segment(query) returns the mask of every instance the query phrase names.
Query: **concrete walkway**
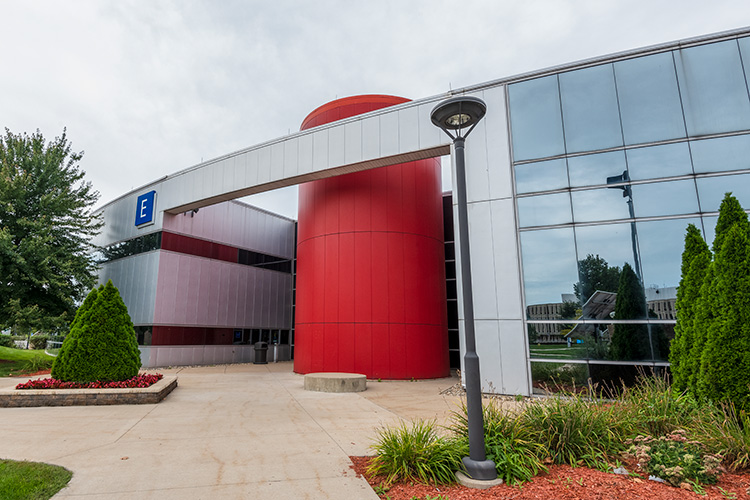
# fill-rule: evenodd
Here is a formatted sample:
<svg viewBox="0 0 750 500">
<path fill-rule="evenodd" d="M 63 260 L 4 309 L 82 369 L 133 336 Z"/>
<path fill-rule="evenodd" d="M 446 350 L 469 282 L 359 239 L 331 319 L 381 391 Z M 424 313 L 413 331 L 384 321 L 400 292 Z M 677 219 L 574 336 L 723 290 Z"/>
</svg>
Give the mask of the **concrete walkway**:
<svg viewBox="0 0 750 500">
<path fill-rule="evenodd" d="M 439 393 L 457 382 L 455 378 L 426 381 L 369 381 L 366 392 L 341 394 L 303 391 L 303 376 L 292 373 L 292 362 L 263 365 L 246 364 L 168 369 L 159 372 L 178 375 L 179 387 L 159 405 L 22 408 L 0 409 L 4 424 L 0 429 L 0 458 L 39 461 L 61 465 L 75 472 L 72 481 L 54 499 L 286 499 L 378 499 L 364 480 L 351 471 L 348 456 L 367 455 L 378 427 L 397 424 L 400 419 L 433 418 L 444 424 L 461 399 Z M 0 379 L 1 388 L 27 379 Z"/>
</svg>

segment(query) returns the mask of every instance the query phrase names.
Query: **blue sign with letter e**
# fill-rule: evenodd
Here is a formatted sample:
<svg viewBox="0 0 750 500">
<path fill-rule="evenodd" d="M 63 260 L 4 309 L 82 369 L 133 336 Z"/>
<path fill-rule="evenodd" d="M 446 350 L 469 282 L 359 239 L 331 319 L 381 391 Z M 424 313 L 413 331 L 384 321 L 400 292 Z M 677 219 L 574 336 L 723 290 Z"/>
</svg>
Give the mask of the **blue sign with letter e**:
<svg viewBox="0 0 750 500">
<path fill-rule="evenodd" d="M 137 227 L 153 223 L 154 221 L 154 215 L 156 191 L 152 191 L 141 195 L 137 198 L 135 225 Z"/>
</svg>

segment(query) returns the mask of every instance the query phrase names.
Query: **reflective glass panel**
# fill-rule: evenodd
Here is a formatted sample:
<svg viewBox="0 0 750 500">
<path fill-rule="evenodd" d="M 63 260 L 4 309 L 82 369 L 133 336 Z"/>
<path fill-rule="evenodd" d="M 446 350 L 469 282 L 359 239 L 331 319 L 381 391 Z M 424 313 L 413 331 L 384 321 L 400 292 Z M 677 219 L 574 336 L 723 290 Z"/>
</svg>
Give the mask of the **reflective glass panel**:
<svg viewBox="0 0 750 500">
<path fill-rule="evenodd" d="M 621 150 L 612 152 L 574 157 L 568 158 L 568 164 L 571 187 L 598 185 L 606 185 L 608 177 L 621 175 L 626 170 L 625 153 Z"/>
<path fill-rule="evenodd" d="M 564 296 L 574 293 L 573 286 L 578 280 L 577 276 L 574 239 L 572 228 L 551 229 L 553 230 L 527 231 L 521 233 L 521 243 L 523 262 L 523 271 L 526 301 L 527 305 L 557 303 L 562 302 Z"/>
<path fill-rule="evenodd" d="M 696 173 L 714 172 L 750 169 L 750 134 L 712 139 L 695 141 L 690 142 L 694 168 Z"/>
<path fill-rule="evenodd" d="M 561 74 L 559 77 L 567 153 L 573 153 L 600 149 L 622 145 L 622 137 L 612 65 L 602 65 Z"/>
<path fill-rule="evenodd" d="M 565 339 L 562 332 L 563 329 L 561 324 L 547 323 L 527 323 L 527 329 L 528 339 L 530 343 L 536 345 L 536 349 L 532 349 L 534 355 L 541 357 L 547 357 L 547 355 L 553 359 L 557 359 L 557 356 L 562 354 L 555 350 L 541 348 L 538 344 L 548 344 L 553 343 L 565 347 Z M 543 306 L 539 306 L 535 308 L 540 308 Z M 569 327 L 565 330 L 569 331 Z"/>
<path fill-rule="evenodd" d="M 702 210 L 706 212 L 714 212 L 718 210 L 725 193 L 730 192 L 737 198 L 741 206 L 746 210 L 750 209 L 750 174 L 735 175 L 703 178 L 697 180 L 698 191 L 700 198 Z"/>
<path fill-rule="evenodd" d="M 636 217 L 645 217 L 690 214 L 697 214 L 699 209 L 695 185 L 693 179 L 636 185 L 632 186 L 634 210 Z"/>
<path fill-rule="evenodd" d="M 521 227 L 543 226 L 568 223 L 572 222 L 571 218 L 570 203 L 570 196 L 568 192 L 546 195 L 518 198 L 519 223 Z"/>
<path fill-rule="evenodd" d="M 672 53 L 670 52 L 627 60 L 614 63 L 625 144 L 629 145 L 685 137 L 685 129 Z"/>
<path fill-rule="evenodd" d="M 623 197 L 623 191 L 622 187 L 615 187 L 611 188 L 604 188 L 572 192 L 573 216 L 575 222 L 588 222 L 610 220 L 626 219 L 631 217 L 627 201 L 629 200 Z"/>
<path fill-rule="evenodd" d="M 637 274 L 639 269 L 634 266 L 634 256 L 638 251 L 637 244 L 634 248 L 633 240 L 638 238 L 631 224 L 611 224 L 598 226 L 576 227 L 576 235 L 579 278 L 574 288 L 581 304 L 585 304 L 597 290 L 616 294 L 619 284 L 620 274 L 623 266 L 626 261 Z M 601 309 L 608 305 L 612 311 L 611 297 L 605 295 L 594 298 L 600 309 L 584 310 L 584 317 L 591 319 L 601 319 L 609 311 Z"/>
<path fill-rule="evenodd" d="M 740 51 L 746 78 L 746 82 L 750 82 L 750 37 L 747 37 L 738 39 L 738 44 L 740 48 Z"/>
<path fill-rule="evenodd" d="M 632 180 L 640 180 L 675 176 L 688 175 L 693 173 L 689 148 L 687 142 L 672 144 L 626 150 L 629 174 Z"/>
<path fill-rule="evenodd" d="M 737 42 L 733 40 L 688 48 L 675 52 L 675 60 L 688 134 L 693 136 L 750 129 L 750 104 Z"/>
<path fill-rule="evenodd" d="M 556 75 L 546 77 L 513 84 L 508 87 L 514 161 L 519 161 L 558 155 L 565 153 L 563 137 L 558 84 Z"/>
<path fill-rule="evenodd" d="M 642 222 L 637 223 L 638 240 L 645 286 L 649 295 L 648 289 L 661 291 L 649 293 L 653 296 L 650 300 L 657 300 L 657 296 L 670 297 L 675 293 L 674 288 L 678 286 L 681 275 L 681 257 L 684 246 L 684 240 L 687 226 L 692 223 L 700 229 L 702 221 L 698 218 Z"/>
<path fill-rule="evenodd" d="M 531 367 L 532 381 L 535 394 L 547 394 L 570 391 L 575 387 L 586 386 L 589 378 L 589 365 L 582 363 L 575 364 L 560 362 L 531 362 Z M 546 356 L 534 353 L 531 357 L 548 358 Z"/>
<path fill-rule="evenodd" d="M 515 177 L 517 192 L 524 193 L 558 189 L 567 187 L 568 181 L 565 159 L 557 159 L 548 161 L 518 165 L 515 166 Z"/>
</svg>

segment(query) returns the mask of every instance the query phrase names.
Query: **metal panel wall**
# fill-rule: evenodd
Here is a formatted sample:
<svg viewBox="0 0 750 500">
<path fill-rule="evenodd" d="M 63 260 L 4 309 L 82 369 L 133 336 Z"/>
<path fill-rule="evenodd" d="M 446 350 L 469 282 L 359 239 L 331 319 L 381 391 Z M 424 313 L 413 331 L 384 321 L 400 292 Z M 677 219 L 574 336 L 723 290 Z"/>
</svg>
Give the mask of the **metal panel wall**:
<svg viewBox="0 0 750 500">
<path fill-rule="evenodd" d="M 201 208 L 197 213 L 189 212 L 176 215 L 164 214 L 163 229 L 237 247 L 292 259 L 294 254 L 294 221 L 239 202 L 232 201 Z"/>
<path fill-rule="evenodd" d="M 111 279 L 113 283 L 118 289 L 122 298 L 135 325 L 147 325 L 153 323 L 157 283 L 157 274 L 159 267 L 160 252 L 154 251 L 120 259 L 103 264 L 99 271 L 99 283 L 105 283 Z"/>
<path fill-rule="evenodd" d="M 291 329 L 292 275 L 284 273 L 167 251 L 160 251 L 160 257 L 153 324 L 213 327 Z"/>
<path fill-rule="evenodd" d="M 477 350 L 480 358 L 483 391 L 530 395 L 531 390 L 528 371 L 520 279 L 520 265 L 512 184 L 512 167 L 510 159 L 504 85 L 473 94 L 485 101 L 489 107 L 487 115 L 466 140 L 467 196 L 469 204 L 468 211 Z M 460 286 L 458 290 L 460 329 L 463 333 L 463 299 Z M 456 245 L 456 260 L 460 263 L 461 249 Z M 457 264 L 457 283 L 461 283 L 461 269 Z M 454 223 L 458 232 L 458 219 L 454 204 Z"/>
</svg>

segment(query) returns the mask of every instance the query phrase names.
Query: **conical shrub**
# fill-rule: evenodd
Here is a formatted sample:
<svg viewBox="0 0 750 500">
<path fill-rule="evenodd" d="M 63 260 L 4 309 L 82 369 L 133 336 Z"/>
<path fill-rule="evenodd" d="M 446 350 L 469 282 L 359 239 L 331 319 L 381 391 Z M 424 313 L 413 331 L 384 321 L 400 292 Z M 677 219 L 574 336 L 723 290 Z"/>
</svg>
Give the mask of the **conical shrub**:
<svg viewBox="0 0 750 500">
<path fill-rule="evenodd" d="M 137 375 L 141 365 L 136 335 L 128 311 L 117 290 L 110 280 L 106 284 L 91 292 L 78 311 L 53 367 L 52 377 L 60 380 L 82 382 L 127 380 Z"/>
<path fill-rule="evenodd" d="M 671 343 L 670 360 L 674 386 L 679 390 L 687 390 L 692 371 L 689 361 L 690 350 L 693 344 L 694 323 L 696 315 L 696 304 L 700 294 L 700 289 L 711 261 L 711 253 L 698 228 L 694 224 L 689 224 L 685 238 L 685 248 L 682 256 L 681 279 L 678 287 L 675 307 L 677 315 L 677 321 L 675 327 L 675 337 Z"/>
<path fill-rule="evenodd" d="M 737 223 L 727 231 L 716 256 L 714 300 L 720 315 L 709 324 L 705 345 L 702 353 L 698 383 L 698 393 L 710 400 L 732 402 L 740 409 L 750 409 L 750 241 L 745 227 Z"/>
</svg>

